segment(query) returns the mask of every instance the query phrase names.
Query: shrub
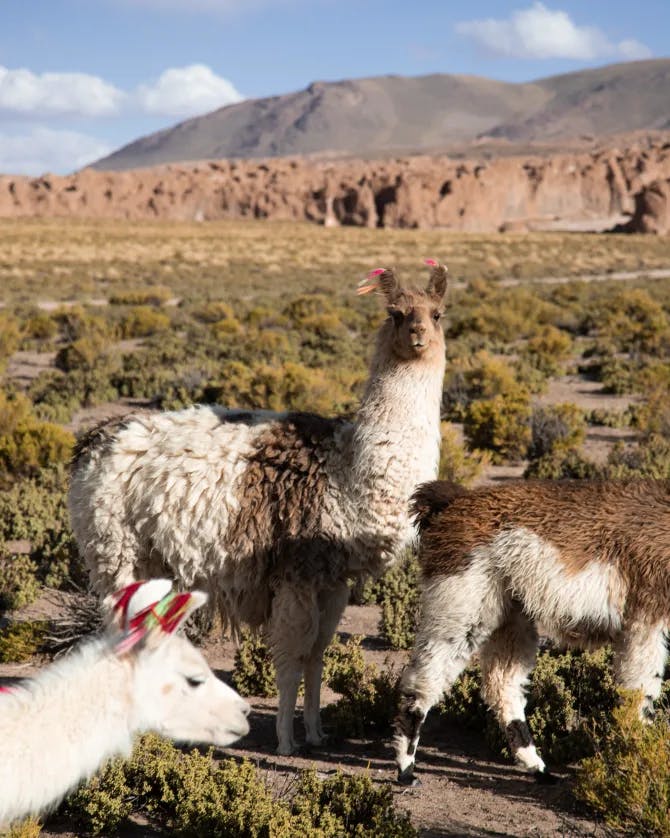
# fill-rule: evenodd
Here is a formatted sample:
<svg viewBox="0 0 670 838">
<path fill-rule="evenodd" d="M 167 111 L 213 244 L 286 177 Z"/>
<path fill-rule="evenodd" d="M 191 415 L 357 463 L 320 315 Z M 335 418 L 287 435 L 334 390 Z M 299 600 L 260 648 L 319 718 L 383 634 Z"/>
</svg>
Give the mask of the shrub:
<svg viewBox="0 0 670 838">
<path fill-rule="evenodd" d="M 164 304 L 172 297 L 172 293 L 170 289 L 163 286 L 155 286 L 142 289 L 132 289 L 114 293 L 109 298 L 109 304 L 114 305 L 147 306 L 160 306 Z"/>
<path fill-rule="evenodd" d="M 39 583 L 37 577 L 37 565 L 28 555 L 12 555 L 0 558 L 0 609 L 7 610 L 15 610 L 31 604 L 37 597 L 39 593 Z"/>
<path fill-rule="evenodd" d="M 11 824 L 4 834 L 5 838 L 36 838 L 40 835 L 42 827 L 37 818 L 31 817 L 24 820 Z"/>
<path fill-rule="evenodd" d="M 492 398 L 478 399 L 469 404 L 464 423 L 464 430 L 471 448 L 491 450 L 492 460 L 498 463 L 523 459 L 531 441 L 530 421 L 532 412 L 528 393 L 519 388 L 505 395 L 497 395 Z"/>
<path fill-rule="evenodd" d="M 470 452 L 465 448 L 458 432 L 451 423 L 441 422 L 442 437 L 440 453 L 439 478 L 467 486 L 471 485 L 483 472 L 490 461 L 489 452 L 477 450 Z"/>
<path fill-rule="evenodd" d="M 121 330 L 123 338 L 141 338 L 146 337 L 167 331 L 171 325 L 171 321 L 169 316 L 148 306 L 137 306 L 129 310 L 121 322 Z"/>
<path fill-rule="evenodd" d="M 44 641 L 48 630 L 48 623 L 40 621 L 14 623 L 0 631 L 0 663 L 19 663 L 27 661 L 37 652 Z"/>
<path fill-rule="evenodd" d="M 377 583 L 377 600 L 381 606 L 381 615 L 379 629 L 381 636 L 395 649 L 408 649 L 412 645 L 418 618 L 419 600 L 418 583 L 419 569 L 416 554 L 408 549 L 402 560 L 398 561 Z"/>
<path fill-rule="evenodd" d="M 70 372 L 76 370 L 90 370 L 94 368 L 110 347 L 110 342 L 106 336 L 96 333 L 79 338 L 58 351 L 55 358 L 54 363 L 57 368 L 65 372 Z"/>
<path fill-rule="evenodd" d="M 657 435 L 652 436 L 631 447 L 626 447 L 620 443 L 616 444 L 610 453 L 605 469 L 605 475 L 610 479 L 626 479 L 643 477 L 657 479 L 666 479 L 670 477 L 670 439 Z"/>
<path fill-rule="evenodd" d="M 18 321 L 13 317 L 5 313 L 0 313 L 0 369 L 4 368 L 4 363 L 18 348 L 21 336 L 21 332 Z"/>
<path fill-rule="evenodd" d="M 196 751 L 184 753 L 153 734 L 140 739 L 129 762 L 113 761 L 98 776 L 66 801 L 65 809 L 81 828 L 94 834 L 105 834 L 121 827 L 131 814 L 141 813 L 150 826 L 184 838 L 207 835 L 217 838 L 345 838 L 375 838 L 378 834 L 397 838 L 413 838 L 417 835 L 406 814 L 394 811 L 391 787 L 376 787 L 367 776 L 348 777 L 340 774 L 321 782 L 314 771 L 301 772 L 293 786 L 276 799 L 251 762 L 226 760 L 216 764 L 210 751 L 206 756 Z"/>
<path fill-rule="evenodd" d="M 365 662 L 361 648 L 362 636 L 351 636 L 345 645 L 337 638 L 327 649 L 324 658 L 324 680 L 330 688 L 343 696 L 336 703 L 326 706 L 322 712 L 323 721 L 329 725 L 329 731 L 336 739 L 352 737 L 363 738 L 372 732 L 383 733 L 389 729 L 397 704 L 396 686 L 397 676 L 392 667 L 380 673 L 374 665 Z"/>
<path fill-rule="evenodd" d="M 240 642 L 235 653 L 234 666 L 232 678 L 233 685 L 242 696 L 258 696 L 269 697 L 277 695 L 276 678 L 275 670 L 270 653 L 260 634 L 253 633 L 243 628 L 240 637 Z"/>
<path fill-rule="evenodd" d="M 531 461 L 524 472 L 524 477 L 531 479 L 548 479 L 552 480 L 567 479 L 593 479 L 603 476 L 603 468 L 584 457 L 575 449 L 564 450 L 560 449 Z"/>
<path fill-rule="evenodd" d="M 596 754 L 582 762 L 579 767 L 575 791 L 577 796 L 603 817 L 609 827 L 630 834 L 649 836 L 670 836 L 670 734 L 667 718 L 659 718 L 651 725 L 642 723 L 638 717 L 638 695 L 632 694 L 624 697 L 624 701 L 613 713 L 613 723 L 600 741 Z"/>
<path fill-rule="evenodd" d="M 64 468 L 42 470 L 34 478 L 17 481 L 0 495 L 0 552 L 5 541 L 26 540 L 30 542 L 30 561 L 35 568 L 38 581 L 51 587 L 60 588 L 85 585 L 86 575 L 78 556 L 70 529 L 66 497 L 67 476 Z"/>
<path fill-rule="evenodd" d="M 22 394 L 9 395 L 0 389 L 0 475 L 3 471 L 7 475 L 29 475 L 48 465 L 69 461 L 74 441 L 72 434 L 57 425 L 38 419 L 35 415 L 29 400 Z"/>
<path fill-rule="evenodd" d="M 561 369 L 561 363 L 569 358 L 572 351 L 572 340 L 569 334 L 551 325 L 547 325 L 542 327 L 538 334 L 530 338 L 524 347 L 523 354 L 530 364 L 539 370 L 546 376 L 557 375 Z"/>
<path fill-rule="evenodd" d="M 531 441 L 528 451 L 528 457 L 532 460 L 577 449 L 584 441 L 586 429 L 583 412 L 574 404 L 567 403 L 553 406 L 538 406 L 533 411 L 531 421 Z"/>
<path fill-rule="evenodd" d="M 233 307 L 227 303 L 220 301 L 210 301 L 194 308 L 191 312 L 193 318 L 199 322 L 211 324 L 226 319 L 233 319 L 235 315 Z"/>
</svg>

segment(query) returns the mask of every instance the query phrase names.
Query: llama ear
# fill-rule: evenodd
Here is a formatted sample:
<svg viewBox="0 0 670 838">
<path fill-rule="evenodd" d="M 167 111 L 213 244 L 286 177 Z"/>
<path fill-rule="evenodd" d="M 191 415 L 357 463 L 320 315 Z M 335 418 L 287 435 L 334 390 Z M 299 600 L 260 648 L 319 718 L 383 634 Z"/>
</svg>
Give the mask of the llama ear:
<svg viewBox="0 0 670 838">
<path fill-rule="evenodd" d="M 151 616 L 147 617 L 150 629 L 157 629 L 152 630 L 146 641 L 151 645 L 158 645 L 164 640 L 166 635 L 170 635 L 179 630 L 184 623 L 196 609 L 202 606 L 208 599 L 207 595 L 199 591 L 191 592 L 170 593 L 153 607 Z"/>
<path fill-rule="evenodd" d="M 373 291 L 381 291 L 390 303 L 395 297 L 399 289 L 399 284 L 394 272 L 392 269 L 379 268 L 372 271 L 367 274 L 365 279 L 360 283 L 357 290 L 357 294 L 361 295 L 369 293 Z"/>
<path fill-rule="evenodd" d="M 426 289 L 426 293 L 440 301 L 442 301 L 446 293 L 447 287 L 447 282 L 448 268 L 444 265 L 439 263 L 435 260 L 431 259 L 426 259 L 425 264 L 431 267 L 430 277 Z"/>
<path fill-rule="evenodd" d="M 142 583 L 138 589 L 133 593 L 128 602 L 126 615 L 128 624 L 139 614 L 145 611 L 153 605 L 159 602 L 168 596 L 172 588 L 172 584 L 169 580 L 163 579 L 154 579 Z"/>
<path fill-rule="evenodd" d="M 171 583 L 167 580 L 161 580 L 138 581 L 130 584 L 112 595 L 112 609 L 108 619 L 108 623 L 115 626 L 122 631 L 126 631 L 131 621 L 136 617 L 139 612 L 143 611 L 163 598 L 171 590 Z"/>
</svg>

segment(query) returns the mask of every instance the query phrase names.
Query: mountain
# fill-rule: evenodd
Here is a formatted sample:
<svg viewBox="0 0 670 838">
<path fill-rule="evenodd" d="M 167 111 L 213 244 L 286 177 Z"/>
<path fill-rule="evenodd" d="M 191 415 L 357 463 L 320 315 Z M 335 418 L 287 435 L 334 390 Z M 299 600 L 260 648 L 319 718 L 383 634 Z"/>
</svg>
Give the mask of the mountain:
<svg viewBox="0 0 670 838">
<path fill-rule="evenodd" d="M 441 151 L 478 141 L 509 142 L 519 145 L 551 141 L 557 147 L 571 138 L 586 135 L 599 138 L 610 134 L 670 128 L 670 58 L 611 65 L 517 84 L 472 76 L 437 74 L 420 77 L 389 76 L 333 82 L 315 82 L 302 92 L 239 102 L 134 141 L 92 165 L 100 170 L 122 170 L 188 160 L 318 155 L 323 157 L 384 155 Z"/>
</svg>

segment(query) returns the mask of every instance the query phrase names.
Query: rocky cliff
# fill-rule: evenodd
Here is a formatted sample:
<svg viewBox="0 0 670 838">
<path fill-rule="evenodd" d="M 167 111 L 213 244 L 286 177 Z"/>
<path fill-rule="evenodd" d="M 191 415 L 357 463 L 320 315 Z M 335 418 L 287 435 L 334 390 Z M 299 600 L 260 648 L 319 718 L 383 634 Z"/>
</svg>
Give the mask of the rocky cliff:
<svg viewBox="0 0 670 838">
<path fill-rule="evenodd" d="M 455 160 L 445 156 L 419 156 L 380 160 L 312 161 L 301 159 L 270 159 L 259 161 L 216 161 L 169 165 L 122 172 L 101 172 L 87 169 L 69 176 L 18 177 L 0 176 L 0 217 L 56 216 L 90 218 L 207 220 L 246 217 L 374 227 L 434 228 L 481 232 L 516 229 L 608 229 L 630 217 L 629 229 L 668 231 L 667 183 L 670 178 L 670 143 L 656 141 L 631 147 L 549 157 L 508 157 L 485 161 Z M 658 211 L 666 213 L 665 220 L 649 220 Z"/>
</svg>

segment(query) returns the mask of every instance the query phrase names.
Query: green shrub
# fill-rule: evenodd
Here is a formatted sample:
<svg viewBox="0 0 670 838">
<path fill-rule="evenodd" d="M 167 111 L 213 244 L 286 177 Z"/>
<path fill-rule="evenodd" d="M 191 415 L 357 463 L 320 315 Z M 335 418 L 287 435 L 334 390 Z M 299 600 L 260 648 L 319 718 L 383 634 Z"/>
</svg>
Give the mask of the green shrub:
<svg viewBox="0 0 670 838">
<path fill-rule="evenodd" d="M 381 615 L 379 629 L 381 636 L 395 649 L 408 649 L 412 645 L 418 618 L 419 602 L 418 582 L 419 568 L 416 554 L 408 549 L 402 559 L 395 564 L 377 583 L 377 600 L 381 606 Z"/>
<path fill-rule="evenodd" d="M 55 358 L 54 363 L 57 368 L 65 372 L 70 372 L 76 370 L 92 370 L 109 349 L 111 344 L 108 338 L 104 335 L 94 333 L 79 338 L 58 351 Z"/>
<path fill-rule="evenodd" d="M 491 458 L 488 452 L 479 450 L 469 451 L 464 446 L 459 434 L 452 424 L 447 422 L 441 422 L 441 429 L 442 437 L 441 441 L 439 471 L 438 478 L 466 486 L 470 486 L 474 481 L 482 475 Z"/>
<path fill-rule="evenodd" d="M 37 577 L 37 564 L 27 555 L 11 555 L 0 557 L 0 609 L 7 610 L 14 610 L 25 607 L 35 601 L 39 593 L 40 586 Z"/>
<path fill-rule="evenodd" d="M 46 636 L 48 629 L 48 623 L 41 621 L 11 623 L 6 629 L 0 630 L 0 663 L 19 663 L 27 661 L 38 651 Z"/>
<path fill-rule="evenodd" d="M 162 286 L 155 286 L 142 289 L 133 289 L 117 292 L 113 294 L 109 297 L 109 304 L 114 305 L 147 306 L 160 306 L 164 304 L 172 297 L 172 293 L 170 289 Z"/>
<path fill-rule="evenodd" d="M 4 368 L 4 363 L 18 348 L 21 336 L 21 332 L 18 321 L 12 316 L 3 312 L 0 315 L 0 370 Z"/>
<path fill-rule="evenodd" d="M 639 695 L 633 694 L 625 697 L 622 705 L 614 710 L 612 724 L 601 739 L 595 755 L 583 761 L 579 767 L 575 791 L 578 797 L 604 818 L 606 824 L 611 828 L 629 834 L 648 836 L 670 836 L 670 734 L 667 719 L 660 716 L 651 726 L 640 722 L 637 711 Z"/>
<path fill-rule="evenodd" d="M 324 680 L 330 688 L 342 696 L 338 701 L 325 707 L 322 712 L 322 718 L 329 728 L 330 734 L 336 739 L 353 737 L 364 738 L 374 732 L 380 734 L 388 731 L 397 705 L 397 696 L 396 692 L 397 674 L 392 667 L 380 673 L 374 665 L 365 662 L 361 647 L 362 637 L 352 635 L 344 645 L 338 638 L 327 648 L 324 658 Z"/>
<path fill-rule="evenodd" d="M 57 425 L 40 420 L 35 416 L 30 401 L 22 394 L 8 394 L 0 390 L 0 475 L 29 475 L 48 465 L 67 462 L 70 457 L 74 441 L 73 435 Z"/>
<path fill-rule="evenodd" d="M 464 423 L 464 431 L 471 448 L 490 450 L 493 462 L 517 461 L 524 458 L 531 440 L 531 432 L 530 423 L 532 411 L 528 394 L 520 388 L 503 395 L 496 395 L 491 398 L 477 399 L 468 406 Z"/>
<path fill-rule="evenodd" d="M 234 666 L 232 677 L 233 686 L 242 696 L 258 696 L 269 697 L 277 695 L 276 674 L 270 652 L 260 634 L 243 629 L 240 635 L 240 641 L 235 653 Z"/>
<path fill-rule="evenodd" d="M 550 406 L 539 406 L 534 408 L 531 419 L 531 441 L 528 451 L 528 457 L 532 460 L 551 455 L 555 455 L 578 449 L 584 441 L 586 430 L 583 412 L 574 404 L 567 403 Z"/>
<path fill-rule="evenodd" d="M 121 827 L 132 814 L 140 813 L 151 828 L 165 830 L 174 835 L 189 838 L 205 835 L 221 838 L 373 838 L 380 835 L 396 838 L 413 838 L 417 835 L 406 814 L 397 812 L 393 806 L 393 793 L 389 786 L 375 786 L 368 777 L 337 775 L 324 781 L 319 780 L 314 771 L 301 771 L 295 782 L 280 797 L 275 797 L 251 762 L 226 760 L 216 764 L 210 751 L 206 756 L 196 751 L 184 753 L 153 734 L 140 739 L 129 761 L 109 763 L 98 776 L 66 801 L 65 810 L 84 831 L 95 834 L 106 834 Z"/>
<path fill-rule="evenodd" d="M 170 317 L 166 314 L 148 306 L 138 306 L 130 309 L 121 321 L 121 333 L 124 338 L 142 338 L 165 332 L 170 328 L 171 322 Z"/>
<path fill-rule="evenodd" d="M 528 340 L 523 351 L 524 356 L 532 366 L 538 369 L 546 376 L 554 376 L 560 373 L 562 363 L 570 357 L 573 346 L 572 338 L 566 332 L 551 325 L 546 325 L 541 328 L 539 332 Z"/>
<path fill-rule="evenodd" d="M 30 543 L 30 560 L 38 581 L 51 587 L 62 588 L 86 585 L 86 575 L 77 553 L 70 527 L 66 496 L 67 476 L 64 468 L 42 470 L 34 478 L 18 480 L 0 495 L 0 554 L 7 541 L 26 540 Z"/>
<path fill-rule="evenodd" d="M 212 324 L 225 319 L 232 319 L 236 316 L 233 307 L 227 303 L 222 301 L 210 301 L 194 308 L 191 312 L 193 318 L 199 322 Z"/>
<path fill-rule="evenodd" d="M 545 479 L 549 480 L 570 479 L 592 479 L 604 476 L 604 471 L 602 467 L 584 457 L 577 451 L 573 449 L 564 450 L 560 449 L 533 460 L 532 459 L 524 472 L 524 477 L 530 479 Z"/>
<path fill-rule="evenodd" d="M 31 817 L 24 820 L 11 824 L 6 831 L 2 833 L 3 838 L 36 838 L 41 834 L 42 826 L 36 817 Z"/>
<path fill-rule="evenodd" d="M 641 478 L 665 479 L 670 478 L 670 439 L 659 435 L 652 435 L 638 444 L 628 447 L 620 443 L 615 445 L 609 455 L 604 471 L 606 476 L 610 479 L 622 479 Z"/>
</svg>

